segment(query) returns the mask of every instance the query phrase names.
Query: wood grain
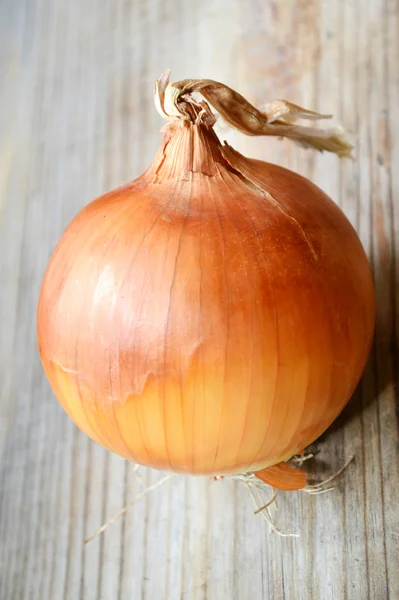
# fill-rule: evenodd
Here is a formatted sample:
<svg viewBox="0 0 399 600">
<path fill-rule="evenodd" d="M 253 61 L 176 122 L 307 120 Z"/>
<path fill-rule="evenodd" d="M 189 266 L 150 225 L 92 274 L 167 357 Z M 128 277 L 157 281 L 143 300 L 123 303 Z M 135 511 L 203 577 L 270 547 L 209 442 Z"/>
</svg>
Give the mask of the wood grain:
<svg viewBox="0 0 399 600">
<path fill-rule="evenodd" d="M 399 599 L 398 429 L 399 249 L 399 138 L 399 4 L 397 0 L 284 0 L 203 0 L 85 0 L 3 0 L 0 4 L 0 306 L 0 600 L 131 600 L 262 600 Z M 83 547 L 83 540 L 143 490 L 132 465 L 100 449 L 76 429 L 53 398 L 41 368 L 36 347 L 35 314 L 39 288 L 47 260 L 65 226 L 82 206 L 103 192 L 140 174 L 151 160 L 159 142 L 160 120 L 152 105 L 152 81 L 167 67 L 173 68 L 173 78 L 211 78 L 224 81 L 258 105 L 281 96 L 321 112 L 331 112 L 355 134 L 356 162 L 339 162 L 335 157 L 310 154 L 283 141 L 246 138 L 219 125 L 219 133 L 241 152 L 288 166 L 312 179 L 339 203 L 357 229 L 373 265 L 378 314 L 374 348 L 365 375 L 347 410 L 316 445 L 319 453 L 309 468 L 319 476 L 337 469 L 350 454 L 357 457 L 333 493 L 310 498 L 297 492 L 280 496 L 277 523 L 283 529 L 302 533 L 300 538 L 281 538 L 269 533 L 263 520 L 254 516 L 245 488 L 233 482 L 177 477 L 152 493 L 100 537 Z M 145 485 L 155 483 L 163 474 L 142 469 Z"/>
</svg>

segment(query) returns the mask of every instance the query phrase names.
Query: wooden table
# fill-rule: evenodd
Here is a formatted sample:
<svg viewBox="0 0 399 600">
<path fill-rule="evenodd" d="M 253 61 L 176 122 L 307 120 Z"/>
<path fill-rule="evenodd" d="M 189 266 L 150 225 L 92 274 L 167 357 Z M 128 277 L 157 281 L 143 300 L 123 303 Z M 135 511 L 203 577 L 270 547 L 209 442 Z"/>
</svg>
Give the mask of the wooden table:
<svg viewBox="0 0 399 600">
<path fill-rule="evenodd" d="M 399 599 L 398 426 L 397 420 L 399 239 L 399 5 L 397 0 L 47 0 L 3 0 L 0 6 L 0 279 L 1 283 L 0 512 L 0 600 L 189 600 Z M 108 530 L 85 547 L 83 540 L 143 490 L 131 464 L 98 448 L 73 426 L 53 397 L 40 366 L 35 337 L 35 312 L 43 271 L 60 234 L 76 212 L 97 195 L 140 174 L 150 162 L 160 140 L 157 133 L 163 123 L 152 106 L 152 82 L 167 67 L 173 68 L 172 78 L 205 77 L 225 81 L 258 105 L 282 96 L 308 108 L 336 114 L 336 120 L 355 132 L 356 162 L 304 151 L 280 140 L 247 138 L 220 126 L 219 133 L 242 153 L 284 164 L 312 179 L 338 202 L 357 229 L 370 258 L 375 276 L 378 315 L 375 344 L 363 380 L 343 416 L 315 446 L 320 452 L 308 469 L 321 477 L 335 470 L 352 454 L 356 458 L 333 492 L 313 498 L 296 492 L 280 496 L 276 522 L 284 531 L 299 532 L 300 538 L 284 538 L 271 533 L 254 511 L 244 487 L 235 482 L 177 477 L 151 493 Z M 142 468 L 145 484 L 151 485 L 163 475 Z"/>
</svg>

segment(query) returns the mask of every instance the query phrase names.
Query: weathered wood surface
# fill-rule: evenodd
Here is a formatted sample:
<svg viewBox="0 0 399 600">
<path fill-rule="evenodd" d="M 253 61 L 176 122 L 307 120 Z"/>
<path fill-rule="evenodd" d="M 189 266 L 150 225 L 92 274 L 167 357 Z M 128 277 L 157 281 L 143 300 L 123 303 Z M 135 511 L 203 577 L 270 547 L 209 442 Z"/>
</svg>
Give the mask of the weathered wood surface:
<svg viewBox="0 0 399 600">
<path fill-rule="evenodd" d="M 1 290 L 0 363 L 0 600 L 129 600 L 392 599 L 399 599 L 398 430 L 397 418 L 399 241 L 399 4 L 397 0 L 201 0 L 2 0 L 0 4 L 0 272 Z M 356 133 L 356 162 L 339 162 L 335 157 L 314 155 L 277 140 L 249 139 L 224 129 L 221 134 L 243 153 L 285 164 L 321 185 L 342 207 L 358 230 L 373 265 L 377 292 L 378 318 L 375 344 L 366 373 L 348 409 L 317 445 L 320 453 L 311 468 L 319 474 L 334 470 L 352 453 L 357 457 L 333 493 L 312 498 L 295 492 L 280 498 L 277 522 L 283 529 L 302 533 L 300 539 L 282 538 L 269 533 L 263 520 L 254 516 L 246 490 L 233 482 L 177 477 L 151 494 L 101 537 L 84 547 L 83 540 L 143 489 L 129 464 L 97 447 L 75 428 L 57 404 L 42 373 L 35 342 L 35 311 L 43 270 L 59 236 L 74 214 L 96 195 L 138 175 L 148 165 L 157 146 L 161 121 L 152 105 L 152 82 L 165 67 L 172 67 L 174 78 L 207 77 L 224 81 L 258 104 L 281 96 L 310 108 L 330 113 Z M 145 481 L 150 485 L 162 475 L 142 469 Z"/>
</svg>

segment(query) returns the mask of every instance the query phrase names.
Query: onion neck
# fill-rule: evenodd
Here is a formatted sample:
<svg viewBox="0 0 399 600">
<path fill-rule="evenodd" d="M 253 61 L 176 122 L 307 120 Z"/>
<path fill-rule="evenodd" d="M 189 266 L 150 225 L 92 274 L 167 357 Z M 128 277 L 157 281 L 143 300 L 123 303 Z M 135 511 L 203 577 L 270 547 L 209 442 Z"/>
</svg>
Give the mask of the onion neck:
<svg viewBox="0 0 399 600">
<path fill-rule="evenodd" d="M 302 146 L 335 153 L 341 156 L 351 156 L 352 147 L 343 137 L 343 130 L 339 128 L 321 129 L 293 124 L 298 119 L 317 120 L 331 117 L 305 109 L 286 101 L 276 101 L 259 110 L 238 93 L 223 84 L 210 80 L 186 80 L 170 83 L 169 78 L 170 72 L 165 72 L 155 84 L 155 104 L 159 113 L 168 122 L 164 129 L 164 141 L 149 172 L 155 183 L 172 179 L 182 180 L 191 178 L 193 174 L 202 174 L 208 176 L 216 176 L 223 169 L 236 169 L 231 161 L 225 158 L 226 153 L 213 129 L 217 116 L 210 110 L 210 104 L 225 122 L 243 133 L 253 136 L 275 136 L 289 138 Z M 205 99 L 197 99 L 197 93 Z"/>
<path fill-rule="evenodd" d="M 152 169 L 155 169 L 156 177 L 155 182 L 173 179 L 189 179 L 193 173 L 209 176 L 217 176 L 222 169 L 230 168 L 221 151 L 221 144 L 212 127 L 205 123 L 195 123 L 184 119 L 171 121 L 163 128 L 164 140 L 156 158 Z"/>
</svg>

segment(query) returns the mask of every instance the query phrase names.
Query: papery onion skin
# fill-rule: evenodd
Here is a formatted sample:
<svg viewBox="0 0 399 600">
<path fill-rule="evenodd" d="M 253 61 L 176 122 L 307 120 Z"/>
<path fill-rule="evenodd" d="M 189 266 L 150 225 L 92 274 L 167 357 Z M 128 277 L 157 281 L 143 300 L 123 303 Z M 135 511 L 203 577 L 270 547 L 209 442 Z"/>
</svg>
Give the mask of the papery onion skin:
<svg viewBox="0 0 399 600">
<path fill-rule="evenodd" d="M 159 469 L 196 474 L 224 474 L 256 470 L 286 460 L 315 440 L 343 409 L 361 376 L 370 348 L 374 325 L 374 293 L 369 263 L 355 231 L 340 209 L 315 184 L 279 166 L 244 158 L 227 146 L 221 146 L 211 128 L 177 120 L 167 128 L 163 144 L 151 168 L 141 178 L 92 202 L 73 220 L 58 244 L 45 274 L 38 311 L 38 342 L 44 369 L 58 399 L 78 428 L 110 450 L 135 462 Z"/>
</svg>

